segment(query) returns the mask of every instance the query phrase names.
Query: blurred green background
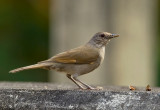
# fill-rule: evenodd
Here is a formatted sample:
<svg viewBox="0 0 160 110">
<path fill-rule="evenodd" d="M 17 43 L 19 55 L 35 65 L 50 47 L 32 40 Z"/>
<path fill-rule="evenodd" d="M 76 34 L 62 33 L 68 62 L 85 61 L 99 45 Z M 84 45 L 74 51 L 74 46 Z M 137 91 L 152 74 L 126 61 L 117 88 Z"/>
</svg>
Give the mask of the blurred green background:
<svg viewBox="0 0 160 110">
<path fill-rule="evenodd" d="M 154 37 L 156 37 L 156 47 L 154 51 L 153 51 L 156 55 L 157 57 L 153 60 L 157 61 L 155 62 L 156 64 L 155 63 L 156 67 L 156 69 L 155 67 L 157 74 L 156 72 L 157 78 L 156 76 L 157 80 L 156 78 L 157 82 L 157 86 L 160 86 L 160 0 L 158 0 L 158 5 L 157 3 L 158 7 L 157 13 L 158 11 L 157 15 L 158 14 L 157 18 L 158 17 L 156 22 L 157 26 L 157 27 L 154 28 L 157 30 L 156 33 L 157 31 L 156 35 L 158 35 Z"/>
<path fill-rule="evenodd" d="M 15 68 L 27 65 L 29 65 L 48 58 L 48 12 L 49 14 L 48 7 L 48 0 L 38 0 L 38 2 L 30 0 L 1 0 L 0 3 L 0 72 L 1 70 L 0 76 L 0 80 L 3 81 L 47 81 L 48 75 L 47 71 L 43 70 L 38 70 L 28 71 L 30 72 L 25 71 L 21 74 L 9 74 L 8 71 Z"/>
<path fill-rule="evenodd" d="M 1 0 L 0 3 L 0 80 L 3 81 L 38 81 L 45 82 L 49 81 L 49 76 L 48 71 L 38 69 L 34 70 L 22 71 L 22 73 L 18 73 L 13 75 L 8 73 L 9 71 L 18 67 L 20 67 L 28 65 L 33 64 L 39 61 L 45 60 L 50 57 L 49 56 L 49 15 L 50 0 L 22 0 L 24 1 L 17 0 L 11 1 L 13 0 Z M 160 87 L 160 30 L 159 32 L 160 26 L 160 1 L 158 1 L 157 16 L 157 21 L 153 21 L 156 25 L 155 29 L 157 33 L 156 33 L 154 37 L 156 42 L 155 46 L 156 48 L 152 51 L 155 55 L 157 57 L 153 58 L 153 59 L 155 63 L 156 75 L 156 85 Z M 69 7 L 69 10 L 72 11 L 71 7 Z"/>
</svg>

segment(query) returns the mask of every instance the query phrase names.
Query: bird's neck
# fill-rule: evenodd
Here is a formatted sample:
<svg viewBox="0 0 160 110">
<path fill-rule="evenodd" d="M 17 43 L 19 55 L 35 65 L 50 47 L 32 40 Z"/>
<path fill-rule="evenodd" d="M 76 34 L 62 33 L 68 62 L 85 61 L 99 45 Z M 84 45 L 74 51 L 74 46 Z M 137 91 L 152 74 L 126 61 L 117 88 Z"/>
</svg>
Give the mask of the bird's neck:
<svg viewBox="0 0 160 110">
<path fill-rule="evenodd" d="M 92 47 L 99 48 L 100 49 L 106 46 L 106 44 L 111 40 L 109 40 L 105 42 L 96 42 L 91 40 L 85 45 L 88 45 Z"/>
</svg>

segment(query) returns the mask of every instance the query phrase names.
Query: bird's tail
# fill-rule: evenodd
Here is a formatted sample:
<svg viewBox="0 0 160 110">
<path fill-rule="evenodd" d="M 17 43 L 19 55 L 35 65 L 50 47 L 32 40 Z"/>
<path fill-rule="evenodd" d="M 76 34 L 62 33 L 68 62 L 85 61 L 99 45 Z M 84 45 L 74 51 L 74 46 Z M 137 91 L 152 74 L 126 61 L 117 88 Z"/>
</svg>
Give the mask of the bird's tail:
<svg viewBox="0 0 160 110">
<path fill-rule="evenodd" d="M 46 68 L 52 65 L 50 64 L 52 63 L 40 63 L 32 65 L 31 65 L 19 68 L 9 71 L 9 73 L 14 73 L 19 72 L 25 70 L 31 69 L 42 68 Z"/>
</svg>

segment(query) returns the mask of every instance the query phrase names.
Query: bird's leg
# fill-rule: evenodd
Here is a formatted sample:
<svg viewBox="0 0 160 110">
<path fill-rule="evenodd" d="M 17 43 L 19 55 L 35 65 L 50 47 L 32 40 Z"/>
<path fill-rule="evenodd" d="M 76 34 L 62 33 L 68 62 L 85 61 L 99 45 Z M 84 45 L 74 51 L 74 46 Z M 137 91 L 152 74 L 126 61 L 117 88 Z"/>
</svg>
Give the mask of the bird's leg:
<svg viewBox="0 0 160 110">
<path fill-rule="evenodd" d="M 87 89 L 93 90 L 94 89 L 98 89 L 93 87 L 92 87 L 89 85 L 84 83 L 78 79 L 74 77 L 75 80 L 87 87 Z"/>
<path fill-rule="evenodd" d="M 68 74 L 66 76 L 71 80 L 81 89 L 87 89 L 83 87 L 83 86 L 79 84 L 77 80 L 74 79 L 72 75 Z"/>
</svg>

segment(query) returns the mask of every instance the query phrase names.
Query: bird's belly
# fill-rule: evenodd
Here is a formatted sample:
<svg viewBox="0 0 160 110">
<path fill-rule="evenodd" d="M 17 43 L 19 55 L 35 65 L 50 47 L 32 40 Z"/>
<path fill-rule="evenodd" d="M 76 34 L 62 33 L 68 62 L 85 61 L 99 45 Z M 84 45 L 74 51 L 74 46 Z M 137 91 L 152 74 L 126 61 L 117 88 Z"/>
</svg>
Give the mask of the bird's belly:
<svg viewBox="0 0 160 110">
<path fill-rule="evenodd" d="M 82 75 L 90 72 L 97 68 L 99 65 L 99 63 L 89 64 L 62 64 L 56 63 L 50 68 L 60 72 L 64 72 L 68 74 L 73 74 L 77 73 L 78 75 Z"/>
</svg>

